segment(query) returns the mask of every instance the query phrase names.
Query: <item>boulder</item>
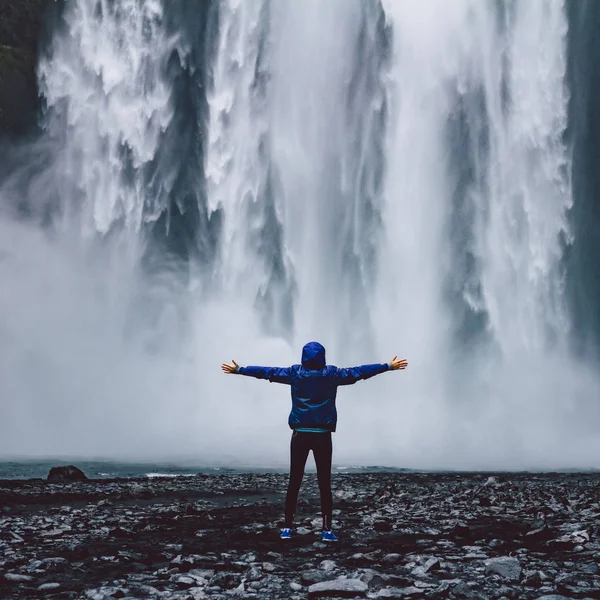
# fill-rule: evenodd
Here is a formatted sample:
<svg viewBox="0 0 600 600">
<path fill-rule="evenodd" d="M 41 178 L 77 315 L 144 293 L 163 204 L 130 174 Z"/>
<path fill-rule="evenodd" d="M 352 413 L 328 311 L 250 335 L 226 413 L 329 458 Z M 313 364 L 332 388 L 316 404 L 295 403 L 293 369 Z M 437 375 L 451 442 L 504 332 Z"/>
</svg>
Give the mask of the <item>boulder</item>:
<svg viewBox="0 0 600 600">
<path fill-rule="evenodd" d="M 86 475 L 78 468 L 72 465 L 67 466 L 59 466 L 51 468 L 47 478 L 50 481 L 58 482 L 79 481 L 88 479 Z"/>
</svg>

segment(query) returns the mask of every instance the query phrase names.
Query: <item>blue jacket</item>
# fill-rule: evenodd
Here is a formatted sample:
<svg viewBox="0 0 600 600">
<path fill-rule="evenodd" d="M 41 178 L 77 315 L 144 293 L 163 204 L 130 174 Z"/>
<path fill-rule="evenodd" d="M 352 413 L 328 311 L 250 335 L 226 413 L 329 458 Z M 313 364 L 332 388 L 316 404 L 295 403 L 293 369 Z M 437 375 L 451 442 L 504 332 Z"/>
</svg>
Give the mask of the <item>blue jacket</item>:
<svg viewBox="0 0 600 600">
<path fill-rule="evenodd" d="M 390 364 L 373 364 L 341 369 L 331 365 L 326 366 L 325 348 L 317 342 L 310 342 L 304 346 L 302 354 L 302 364 L 283 368 L 256 366 L 239 367 L 236 372 L 240 374 L 291 386 L 292 408 L 288 422 L 291 429 L 303 427 L 322 428 L 335 432 L 337 422 L 336 399 L 337 387 L 341 385 L 351 385 L 362 379 L 367 379 L 391 369 Z"/>
</svg>

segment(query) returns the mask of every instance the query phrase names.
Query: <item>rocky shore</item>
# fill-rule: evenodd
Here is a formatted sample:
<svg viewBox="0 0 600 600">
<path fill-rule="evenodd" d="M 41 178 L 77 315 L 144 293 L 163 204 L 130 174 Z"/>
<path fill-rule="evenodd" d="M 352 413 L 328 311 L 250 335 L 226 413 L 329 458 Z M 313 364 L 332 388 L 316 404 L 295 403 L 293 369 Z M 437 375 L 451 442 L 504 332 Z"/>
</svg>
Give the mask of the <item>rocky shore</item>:
<svg viewBox="0 0 600 600">
<path fill-rule="evenodd" d="M 519 599 L 600 598 L 600 474 L 442 474 L 370 473 L 334 475 L 335 525 L 341 542 L 329 545 L 319 542 L 319 503 L 315 475 L 306 475 L 294 539 L 285 543 L 278 538 L 286 476 L 275 474 L 208 475 L 193 477 L 65 482 L 55 483 L 42 480 L 0 481 L 0 599 L 52 598 L 83 598 L 93 600 L 128 598 L 200 599 L 205 598 L 398 598 Z"/>
</svg>

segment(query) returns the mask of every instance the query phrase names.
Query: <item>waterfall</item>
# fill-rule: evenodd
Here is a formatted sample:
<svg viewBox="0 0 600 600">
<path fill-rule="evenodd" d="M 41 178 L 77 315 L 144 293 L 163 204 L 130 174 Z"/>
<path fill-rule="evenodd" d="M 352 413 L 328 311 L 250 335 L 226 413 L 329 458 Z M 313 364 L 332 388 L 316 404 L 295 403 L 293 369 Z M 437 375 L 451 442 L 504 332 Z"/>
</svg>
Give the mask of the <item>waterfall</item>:
<svg viewBox="0 0 600 600">
<path fill-rule="evenodd" d="M 591 466 L 597 446 L 593 426 L 600 383 L 590 358 L 575 357 L 567 256 L 579 233 L 570 215 L 578 201 L 571 182 L 572 148 L 569 137 L 568 18 L 565 2 L 354 0 L 213 0 L 200 11 L 164 0 L 69 1 L 37 71 L 45 105 L 42 138 L 31 145 L 28 162 L 0 187 L 0 199 L 28 210 L 1 212 L 0 272 L 9 284 L 0 296 L 1 392 L 16 408 L 2 419 L 0 453 L 188 458 L 212 464 L 283 465 L 286 461 L 288 389 L 219 373 L 220 362 L 235 358 L 244 365 L 298 363 L 301 345 L 314 338 L 326 345 L 329 361 L 339 365 L 389 361 L 395 353 L 409 358 L 408 371 L 385 375 L 340 391 L 336 463 L 461 468 Z"/>
</svg>

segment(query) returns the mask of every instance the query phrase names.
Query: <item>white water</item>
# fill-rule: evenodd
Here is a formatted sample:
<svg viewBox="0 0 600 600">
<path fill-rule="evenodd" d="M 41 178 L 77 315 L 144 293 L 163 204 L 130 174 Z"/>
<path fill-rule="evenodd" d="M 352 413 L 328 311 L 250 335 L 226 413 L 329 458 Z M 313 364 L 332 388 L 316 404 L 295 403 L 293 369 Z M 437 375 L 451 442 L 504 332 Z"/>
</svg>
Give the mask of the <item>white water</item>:
<svg viewBox="0 0 600 600">
<path fill-rule="evenodd" d="M 50 128 L 61 128 L 64 139 L 57 158 L 56 177 L 61 179 L 59 191 L 63 205 L 68 205 L 67 197 L 77 206 L 69 208 L 83 212 L 80 225 L 83 235 L 107 233 L 115 222 L 123 219 L 126 227 L 138 232 L 141 226 L 144 209 L 163 208 L 161 198 L 149 197 L 142 180 L 143 168 L 156 157 L 161 132 L 165 130 L 172 118 L 171 89 L 160 73 L 177 42 L 165 33 L 162 3 L 158 0 L 124 0 L 114 3 L 105 0 L 93 2 L 73 2 L 66 12 L 67 35 L 57 35 L 49 57 L 41 61 L 39 68 L 40 89 L 51 109 L 48 119 Z M 124 169 L 126 149 L 130 154 L 132 181 L 128 181 Z"/>
<path fill-rule="evenodd" d="M 597 442 L 590 424 L 598 418 L 593 403 L 599 392 L 597 378 L 568 355 L 569 326 L 560 262 L 571 202 L 569 151 L 561 140 L 566 126 L 565 51 L 566 19 L 561 2 L 515 3 L 504 28 L 498 26 L 492 1 L 386 1 L 385 18 L 393 37 L 390 63 L 375 63 L 383 40 L 375 27 L 377 4 L 347 0 L 276 2 L 233 0 L 222 2 L 219 36 L 208 95 L 209 117 L 204 165 L 209 210 L 223 209 L 225 220 L 210 285 L 200 273 L 186 286 L 167 273 L 157 286 L 138 271 L 144 219 L 155 219 L 174 182 L 163 168 L 159 185 L 149 188 L 142 172 L 159 151 L 162 132 L 173 119 L 174 104 L 165 64 L 172 51 L 189 52 L 178 37 L 166 34 L 161 1 L 119 0 L 116 14 L 104 3 L 72 3 L 67 12 L 68 34 L 56 36 L 49 59 L 40 65 L 41 84 L 50 108 L 47 119 L 56 149 L 53 166 L 44 174 L 49 202 L 56 194 L 66 213 L 60 228 L 51 241 L 34 228 L 1 216 L 4 285 L 0 298 L 2 349 L 0 395 L 4 398 L 0 453 L 94 455 L 121 458 L 193 458 L 205 463 L 282 466 L 286 461 L 288 389 L 219 373 L 219 363 L 234 357 L 244 364 L 296 363 L 303 343 L 316 338 L 327 347 L 329 361 L 339 364 L 386 361 L 396 353 L 409 357 L 409 370 L 380 377 L 340 391 L 336 463 L 439 467 L 519 467 L 596 466 Z M 464 194 L 471 213 L 463 218 L 475 267 L 460 285 L 462 302 L 487 317 L 484 335 L 467 347 L 457 342 L 455 317 L 445 287 L 457 274 L 451 233 L 457 157 L 448 137 L 448 123 L 460 100 L 480 95 L 487 110 L 467 109 L 474 177 Z M 285 323 L 287 302 L 293 298 L 293 325 L 284 338 L 265 338 L 255 299 L 268 294 L 270 322 Z M 169 308 L 141 332 L 134 325 L 144 309 L 138 299 L 159 294 Z M 101 245 L 89 239 L 119 221 L 123 228 Z M 384 153 L 385 173 L 381 187 L 376 179 L 378 144 Z M 484 125 L 490 129 L 487 153 L 474 140 Z M 134 177 L 124 177 L 123 145 L 128 146 Z M 272 263 L 278 256 L 284 273 L 271 289 Z M 276 194 L 265 200 L 268 181 L 275 181 Z M 383 135 L 377 131 L 382 111 L 388 115 Z M 256 85 L 257 64 L 269 77 Z M 102 4 L 102 20 L 91 8 Z M 179 338 L 182 312 L 186 336 Z"/>
</svg>

